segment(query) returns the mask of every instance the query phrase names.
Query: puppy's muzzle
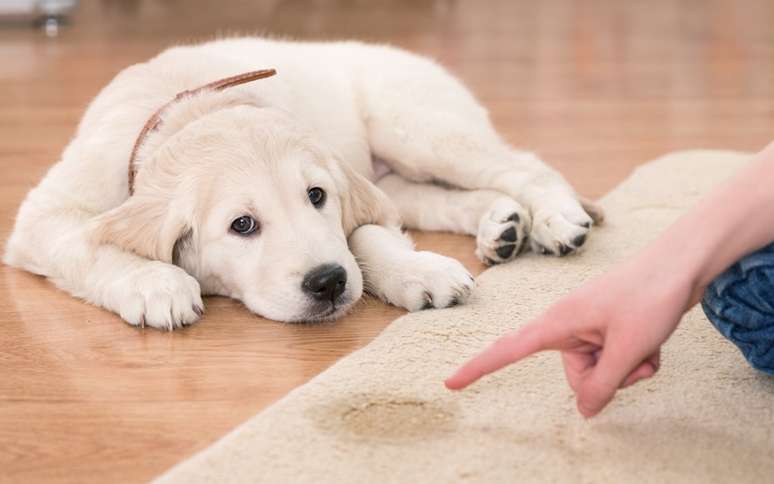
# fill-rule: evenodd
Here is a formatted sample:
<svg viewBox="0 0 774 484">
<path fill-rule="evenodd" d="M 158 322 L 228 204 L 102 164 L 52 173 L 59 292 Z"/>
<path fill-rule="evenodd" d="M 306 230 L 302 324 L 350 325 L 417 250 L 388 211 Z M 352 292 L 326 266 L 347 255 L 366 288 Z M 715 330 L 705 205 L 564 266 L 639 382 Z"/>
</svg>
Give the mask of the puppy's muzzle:
<svg viewBox="0 0 774 484">
<path fill-rule="evenodd" d="M 302 284 L 302 290 L 316 300 L 326 302 L 334 303 L 339 296 L 345 291 L 347 279 L 347 274 L 345 269 L 341 266 L 337 264 L 326 264 L 317 267 L 308 272 L 304 278 Z"/>
</svg>

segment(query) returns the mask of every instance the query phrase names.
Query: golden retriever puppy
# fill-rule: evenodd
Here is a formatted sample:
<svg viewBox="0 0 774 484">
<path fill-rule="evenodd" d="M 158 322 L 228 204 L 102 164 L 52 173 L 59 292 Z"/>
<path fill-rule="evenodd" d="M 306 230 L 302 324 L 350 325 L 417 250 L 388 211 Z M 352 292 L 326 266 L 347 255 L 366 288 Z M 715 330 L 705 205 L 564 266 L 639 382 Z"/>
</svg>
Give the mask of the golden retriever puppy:
<svg viewBox="0 0 774 484">
<path fill-rule="evenodd" d="M 458 81 L 432 61 L 394 48 L 356 43 L 300 43 L 243 37 L 169 49 L 155 58 L 122 71 L 91 103 L 63 156 L 23 202 L 4 255 L 5 263 L 45 276 L 65 291 L 119 314 L 128 324 L 172 329 L 195 322 L 203 312 L 202 294 L 223 295 L 240 300 L 254 313 L 280 321 L 331 320 L 345 313 L 366 289 L 383 300 L 413 311 L 465 303 L 475 282 L 458 261 L 433 253 L 415 251 L 400 224 L 419 229 L 455 231 L 477 236 L 477 255 L 488 264 L 510 261 L 526 247 L 558 256 L 573 252 L 583 244 L 597 212 L 591 205 L 584 209 L 569 185 L 535 156 L 509 147 L 495 132 L 485 111 Z M 276 68 L 276 74 L 254 71 L 266 67 Z"/>
</svg>

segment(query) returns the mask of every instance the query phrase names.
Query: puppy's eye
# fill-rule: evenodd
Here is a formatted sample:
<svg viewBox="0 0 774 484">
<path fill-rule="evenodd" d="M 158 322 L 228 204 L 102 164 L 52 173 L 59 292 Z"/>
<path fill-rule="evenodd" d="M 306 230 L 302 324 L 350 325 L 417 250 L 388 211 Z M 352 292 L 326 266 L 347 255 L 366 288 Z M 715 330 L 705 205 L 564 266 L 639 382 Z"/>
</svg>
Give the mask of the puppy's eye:
<svg viewBox="0 0 774 484">
<path fill-rule="evenodd" d="M 322 189 L 318 187 L 313 187 L 308 190 L 308 196 L 311 202 L 314 206 L 318 208 L 322 207 L 326 199 L 326 192 Z"/>
<path fill-rule="evenodd" d="M 248 216 L 241 216 L 233 221 L 231 225 L 231 230 L 240 235 L 249 235 L 253 233 L 257 230 L 258 224 L 252 217 Z"/>
</svg>

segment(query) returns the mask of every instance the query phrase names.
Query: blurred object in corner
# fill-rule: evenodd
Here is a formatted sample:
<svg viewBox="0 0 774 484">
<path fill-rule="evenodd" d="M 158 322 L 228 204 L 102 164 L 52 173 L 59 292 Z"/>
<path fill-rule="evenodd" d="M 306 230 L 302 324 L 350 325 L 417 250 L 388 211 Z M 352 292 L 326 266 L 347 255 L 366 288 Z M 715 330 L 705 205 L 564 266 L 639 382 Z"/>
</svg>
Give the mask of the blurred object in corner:
<svg viewBox="0 0 774 484">
<path fill-rule="evenodd" d="M 66 21 L 68 16 L 74 9 L 77 6 L 78 0 L 0 0 L 0 23 L 7 23 L 37 25 L 43 27 L 47 35 L 55 37 L 58 33 L 60 25 Z"/>
</svg>

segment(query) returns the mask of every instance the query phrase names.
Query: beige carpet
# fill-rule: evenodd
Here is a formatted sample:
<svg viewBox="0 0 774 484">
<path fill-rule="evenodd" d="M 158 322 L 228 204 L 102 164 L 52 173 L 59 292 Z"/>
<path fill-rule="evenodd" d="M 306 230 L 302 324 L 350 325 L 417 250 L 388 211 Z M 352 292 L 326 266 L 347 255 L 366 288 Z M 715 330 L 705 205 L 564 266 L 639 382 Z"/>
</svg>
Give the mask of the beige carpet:
<svg viewBox="0 0 774 484">
<path fill-rule="evenodd" d="M 655 378 L 624 391 L 601 416 L 586 422 L 576 414 L 572 394 L 566 385 L 557 353 L 541 354 L 483 380 L 461 393 L 448 392 L 441 382 L 458 365 L 498 335 L 525 322 L 563 294 L 644 244 L 711 188 L 739 168 L 749 157 L 729 152 L 693 151 L 673 154 L 645 166 L 602 200 L 610 221 L 594 233 L 582 255 L 560 259 L 527 255 L 512 263 L 490 269 L 479 278 L 475 299 L 466 306 L 412 314 L 396 320 L 371 344 L 341 361 L 199 454 L 170 470 L 157 482 L 308 482 L 312 483 L 431 482 L 655 482 L 774 482 L 774 379 L 751 370 L 736 349 L 717 334 L 698 309 L 691 312 L 664 349 L 662 369 Z"/>
</svg>

